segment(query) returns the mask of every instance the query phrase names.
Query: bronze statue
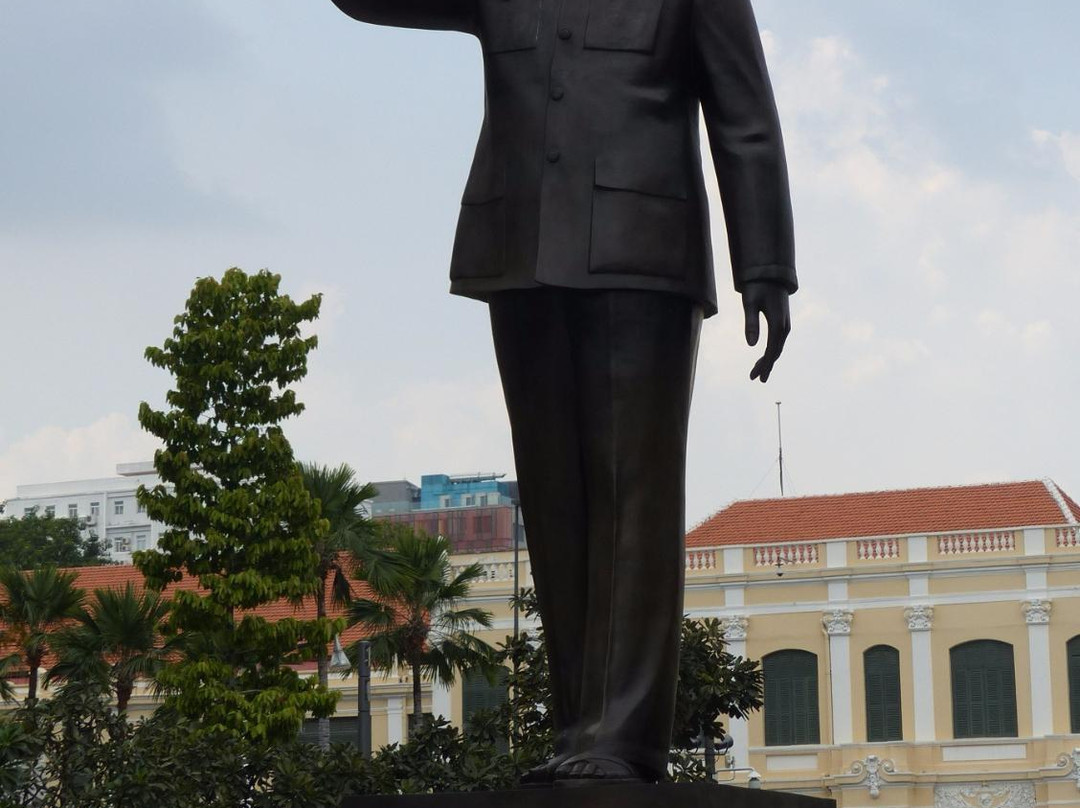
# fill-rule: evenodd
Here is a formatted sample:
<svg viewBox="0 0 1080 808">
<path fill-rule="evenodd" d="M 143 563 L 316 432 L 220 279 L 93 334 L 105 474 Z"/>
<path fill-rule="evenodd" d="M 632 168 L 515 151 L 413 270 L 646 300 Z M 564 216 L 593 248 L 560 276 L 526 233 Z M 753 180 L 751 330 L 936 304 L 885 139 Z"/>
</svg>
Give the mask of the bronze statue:
<svg viewBox="0 0 1080 808">
<path fill-rule="evenodd" d="M 478 36 L 484 52 L 486 114 L 463 199 L 451 266 L 451 292 L 488 301 L 495 346 L 510 418 L 523 513 L 551 667 L 558 755 L 523 778 L 523 783 L 569 785 L 655 781 L 665 776 L 673 717 L 683 588 L 684 475 L 687 423 L 701 319 L 717 312 L 708 209 L 699 148 L 699 108 L 704 116 L 724 209 L 735 287 L 744 300 L 747 341 L 756 345 L 760 314 L 768 324 L 767 346 L 750 375 L 766 382 L 789 332 L 788 296 L 797 289 L 788 178 L 779 122 L 750 0 L 333 0 L 349 16 L 375 24 L 466 32 Z"/>
</svg>

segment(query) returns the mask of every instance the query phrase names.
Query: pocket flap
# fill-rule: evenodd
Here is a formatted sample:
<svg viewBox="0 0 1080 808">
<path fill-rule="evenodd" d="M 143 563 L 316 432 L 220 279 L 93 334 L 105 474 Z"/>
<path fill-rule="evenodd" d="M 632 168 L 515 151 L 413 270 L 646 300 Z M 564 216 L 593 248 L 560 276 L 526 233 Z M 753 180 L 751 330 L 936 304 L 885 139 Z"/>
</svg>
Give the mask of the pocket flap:
<svg viewBox="0 0 1080 808">
<path fill-rule="evenodd" d="M 653 50 L 664 0 L 590 0 L 584 47 L 592 49 L 634 51 L 648 53 Z"/>
<path fill-rule="evenodd" d="M 609 152 L 598 157 L 595 164 L 595 183 L 597 187 L 634 191 L 641 193 L 684 200 L 688 198 L 688 184 L 686 163 L 680 156 L 661 149 L 625 150 Z"/>
</svg>

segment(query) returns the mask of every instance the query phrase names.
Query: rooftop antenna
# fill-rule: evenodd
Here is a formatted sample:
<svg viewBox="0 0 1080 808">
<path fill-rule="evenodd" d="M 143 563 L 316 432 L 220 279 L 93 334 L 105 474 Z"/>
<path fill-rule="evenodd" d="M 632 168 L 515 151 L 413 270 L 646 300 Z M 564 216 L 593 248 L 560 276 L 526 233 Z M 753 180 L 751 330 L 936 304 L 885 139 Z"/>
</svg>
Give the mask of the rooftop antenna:
<svg viewBox="0 0 1080 808">
<path fill-rule="evenodd" d="M 781 497 L 784 497 L 784 471 L 783 460 L 782 437 L 781 410 L 781 401 L 776 401 L 777 415 L 778 434 L 779 454 L 779 469 L 780 491 Z"/>
</svg>

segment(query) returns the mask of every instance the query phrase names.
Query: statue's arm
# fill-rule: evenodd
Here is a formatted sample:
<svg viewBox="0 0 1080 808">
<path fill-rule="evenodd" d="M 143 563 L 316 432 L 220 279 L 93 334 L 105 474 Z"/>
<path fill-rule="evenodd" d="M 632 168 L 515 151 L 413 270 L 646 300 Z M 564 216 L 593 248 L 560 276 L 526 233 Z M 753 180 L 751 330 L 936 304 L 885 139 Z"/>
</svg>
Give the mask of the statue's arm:
<svg viewBox="0 0 1080 808">
<path fill-rule="evenodd" d="M 381 25 L 440 30 L 454 30 L 472 33 L 475 29 L 475 0 L 333 0 L 336 6 L 347 15 L 361 21 Z"/>
<path fill-rule="evenodd" d="M 696 66 L 700 84 L 699 91 L 724 210 L 736 290 L 744 292 L 747 283 L 764 282 L 780 284 L 789 294 L 797 289 L 794 252 L 794 236 L 787 167 L 777 111 L 760 38 L 750 0 L 693 0 Z"/>
</svg>

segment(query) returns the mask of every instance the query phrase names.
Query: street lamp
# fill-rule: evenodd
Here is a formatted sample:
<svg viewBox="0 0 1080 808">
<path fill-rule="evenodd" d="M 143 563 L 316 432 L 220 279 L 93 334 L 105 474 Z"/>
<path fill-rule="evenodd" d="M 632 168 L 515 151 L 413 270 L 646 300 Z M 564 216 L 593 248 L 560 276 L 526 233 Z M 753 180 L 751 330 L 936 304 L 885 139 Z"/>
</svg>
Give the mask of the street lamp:
<svg viewBox="0 0 1080 808">
<path fill-rule="evenodd" d="M 371 720 L 370 697 L 370 642 L 362 639 L 357 645 L 359 655 L 357 660 L 358 682 L 357 712 L 358 718 L 358 746 L 362 757 L 369 758 L 371 754 Z M 342 648 L 339 635 L 335 635 L 333 652 L 330 663 L 331 670 L 346 671 L 351 670 L 352 664 Z"/>
</svg>

